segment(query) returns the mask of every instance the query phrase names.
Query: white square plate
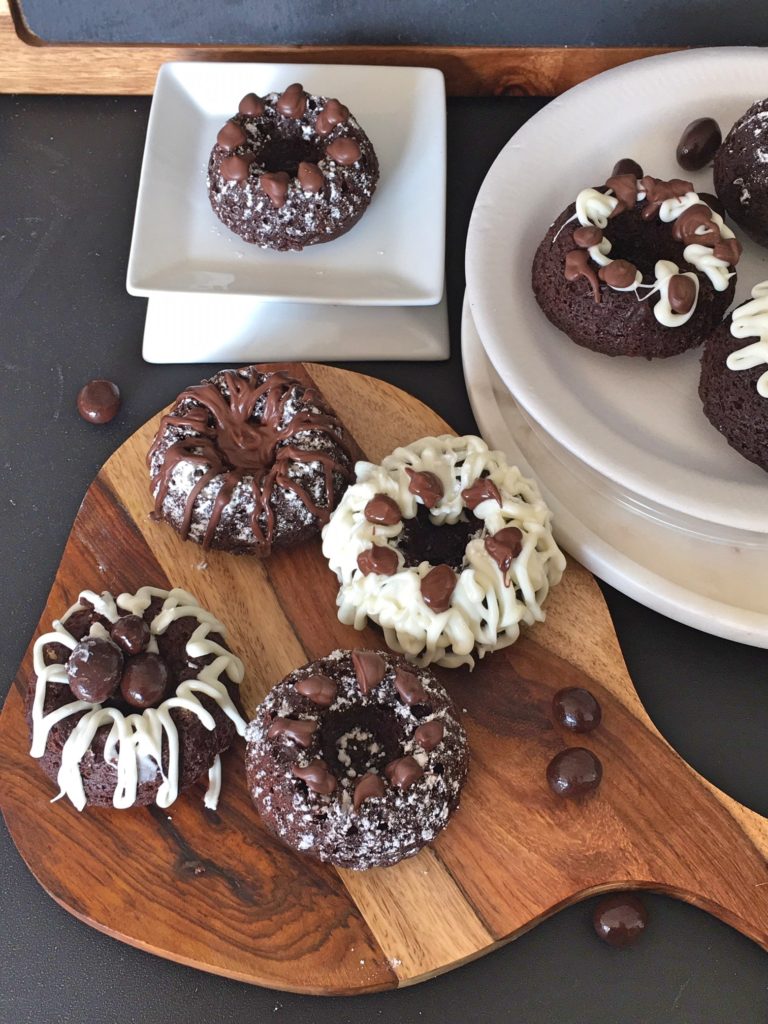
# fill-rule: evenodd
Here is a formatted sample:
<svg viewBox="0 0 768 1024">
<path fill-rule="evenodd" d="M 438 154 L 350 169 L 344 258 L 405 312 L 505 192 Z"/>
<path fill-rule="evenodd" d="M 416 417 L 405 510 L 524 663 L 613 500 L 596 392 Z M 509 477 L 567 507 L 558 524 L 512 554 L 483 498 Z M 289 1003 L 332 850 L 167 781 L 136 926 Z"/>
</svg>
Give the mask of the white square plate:
<svg viewBox="0 0 768 1024">
<path fill-rule="evenodd" d="M 435 69 L 336 65 L 241 64 L 180 62 L 164 64 L 159 72 L 149 120 L 127 276 L 129 294 L 147 296 L 162 293 L 224 293 L 277 301 L 370 305 L 430 305 L 440 301 L 444 284 L 446 136 L 444 75 Z M 369 209 L 349 232 L 332 242 L 311 246 L 299 253 L 265 250 L 241 240 L 218 220 L 209 204 L 206 185 L 207 164 L 218 130 L 235 112 L 244 93 L 278 91 L 299 80 L 310 93 L 336 97 L 348 105 L 372 141 L 380 162 L 381 176 Z"/>
</svg>

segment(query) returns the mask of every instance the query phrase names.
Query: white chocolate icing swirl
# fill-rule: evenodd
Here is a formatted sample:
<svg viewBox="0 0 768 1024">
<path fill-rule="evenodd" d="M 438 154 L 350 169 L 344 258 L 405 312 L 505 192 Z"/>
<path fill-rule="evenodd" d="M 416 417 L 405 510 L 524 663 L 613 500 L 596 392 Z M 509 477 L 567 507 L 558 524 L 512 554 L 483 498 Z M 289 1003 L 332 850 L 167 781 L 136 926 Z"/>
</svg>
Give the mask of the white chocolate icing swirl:
<svg viewBox="0 0 768 1024">
<path fill-rule="evenodd" d="M 480 437 L 443 435 L 439 437 L 426 437 L 397 449 L 379 465 L 360 461 L 356 466 L 356 483 L 349 487 L 323 532 L 323 552 L 341 584 L 337 599 L 339 620 L 361 630 L 369 617 L 382 627 L 388 646 L 422 667 L 434 663 L 449 667 L 474 664 L 473 653 L 480 657 L 511 644 L 518 638 L 521 625 L 544 620 L 542 606 L 551 586 L 560 581 L 566 563 L 552 536 L 550 513 L 534 483 L 508 464 L 501 452 L 491 451 Z M 438 526 L 459 522 L 464 508 L 461 492 L 485 474 L 499 490 L 503 503 L 487 498 L 472 511 L 482 524 L 482 531 L 469 540 L 448 610 L 438 613 L 426 605 L 421 594 L 421 581 L 432 567 L 428 561 L 407 568 L 395 542 L 404 527 L 402 521 L 390 526 L 374 524 L 365 519 L 364 508 L 377 493 L 395 500 L 405 520 L 416 516 L 419 500 L 411 493 L 406 468 L 435 474 L 443 485 L 444 497 L 429 511 L 432 522 Z M 522 548 L 511 564 L 507 587 L 501 569 L 488 552 L 483 539 L 511 525 L 522 532 Z M 356 558 L 373 545 L 386 545 L 397 552 L 398 570 L 394 576 L 361 572 Z"/>
<path fill-rule="evenodd" d="M 726 360 L 726 365 L 730 370 L 739 371 L 753 368 L 768 363 L 768 280 L 753 286 L 751 300 L 734 310 L 730 328 L 731 334 L 737 338 L 757 338 L 757 341 L 731 353 Z M 757 379 L 756 388 L 761 397 L 768 398 L 768 369 Z"/>
<path fill-rule="evenodd" d="M 117 777 L 112 806 L 122 809 L 134 805 L 139 783 L 163 777 L 155 799 L 159 807 L 168 807 L 176 800 L 179 790 L 179 738 L 171 713 L 172 709 L 184 709 L 196 715 L 205 728 L 213 731 L 216 722 L 197 697 L 203 694 L 216 702 L 243 737 L 246 726 L 221 679 L 222 673 L 239 686 L 245 673 L 241 659 L 208 637 L 211 632 L 225 636 L 225 627 L 190 594 L 182 589 L 164 590 L 147 586 L 132 594 L 123 593 L 115 600 L 109 592 L 82 591 L 78 600 L 53 627 L 53 631 L 38 638 L 33 649 L 33 665 L 37 680 L 32 710 L 33 735 L 30 756 L 43 757 L 51 727 L 71 715 L 85 711 L 64 743 L 57 780 L 60 790 L 54 800 L 67 796 L 80 811 L 87 801 L 79 766 L 100 727 L 110 726 L 103 755 L 106 761 L 115 764 Z M 45 665 L 44 645 L 55 642 L 73 649 L 78 641 L 66 630 L 66 621 L 88 601 L 96 612 L 113 623 L 124 613 L 142 615 L 155 596 L 163 599 L 163 607 L 150 625 L 151 639 L 147 650 L 157 652 L 157 636 L 164 633 L 172 621 L 186 616 L 199 620 L 186 645 L 186 651 L 191 659 L 214 655 L 214 661 L 202 668 L 197 678 L 182 682 L 173 694 L 157 707 L 127 715 L 117 708 L 75 699 L 44 716 L 43 710 L 48 682 L 67 684 L 66 666 L 59 664 Z M 216 807 L 221 783 L 221 767 L 218 755 L 210 770 L 205 806 Z M 101 623 L 93 623 L 88 635 L 103 637 L 109 635 Z M 167 744 L 168 772 L 162 771 L 163 738 Z"/>
</svg>

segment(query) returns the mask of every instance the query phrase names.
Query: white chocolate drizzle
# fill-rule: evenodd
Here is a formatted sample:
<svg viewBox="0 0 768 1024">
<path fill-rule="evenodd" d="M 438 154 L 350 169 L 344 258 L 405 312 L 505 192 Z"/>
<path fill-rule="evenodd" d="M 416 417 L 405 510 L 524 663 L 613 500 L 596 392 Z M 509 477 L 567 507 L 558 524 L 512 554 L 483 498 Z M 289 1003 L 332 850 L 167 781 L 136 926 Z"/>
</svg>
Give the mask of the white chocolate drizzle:
<svg viewBox="0 0 768 1024">
<path fill-rule="evenodd" d="M 653 309 L 654 314 L 658 322 L 667 327 L 673 327 L 680 326 L 688 321 L 693 314 L 697 303 L 699 291 L 699 279 L 695 273 L 690 272 L 680 275 L 679 267 L 673 261 L 661 260 L 655 264 L 655 283 L 652 289 L 643 296 L 644 301 L 657 291 L 659 298 Z M 692 279 L 695 289 L 695 299 L 690 309 L 684 313 L 673 311 L 669 297 L 669 288 L 672 277 L 679 275 Z"/>
<path fill-rule="evenodd" d="M 356 483 L 349 487 L 323 532 L 323 553 L 339 579 L 338 614 L 340 621 L 363 630 L 368 617 L 382 627 L 388 646 L 422 667 L 434 663 L 449 667 L 474 664 L 473 653 L 480 657 L 516 642 L 522 625 L 544 620 L 543 603 L 551 586 L 560 581 L 566 562 L 551 533 L 551 515 L 535 483 L 507 464 L 503 452 L 491 451 L 479 436 L 444 436 L 426 437 L 397 449 L 379 465 L 360 461 L 356 466 Z M 395 500 L 405 520 L 417 516 L 418 499 L 409 489 L 410 480 L 405 468 L 436 474 L 445 494 L 429 513 L 435 526 L 459 522 L 465 507 L 460 493 L 485 474 L 499 490 L 503 503 L 487 498 L 473 510 L 483 529 L 469 540 L 448 610 L 435 612 L 423 600 L 420 581 L 433 568 L 428 561 L 407 568 L 396 543 L 404 522 L 389 526 L 370 523 L 364 516 L 365 505 L 378 493 Z M 512 525 L 522 532 L 522 549 L 512 562 L 507 586 L 500 568 L 485 548 L 484 538 Z M 399 568 L 395 575 L 363 574 L 357 563 L 358 555 L 378 543 L 396 551 Z"/>
<path fill-rule="evenodd" d="M 238 686 L 245 676 L 242 661 L 208 636 L 213 632 L 225 636 L 225 627 L 190 594 L 182 589 L 164 590 L 147 586 L 132 594 L 123 593 L 115 600 L 109 592 L 82 591 L 78 600 L 54 626 L 52 631 L 38 638 L 33 648 L 33 665 L 37 680 L 32 710 L 33 737 L 30 754 L 38 759 L 44 755 L 51 727 L 71 715 L 85 711 L 64 743 L 57 780 L 60 790 L 54 801 L 66 796 L 82 811 L 87 800 L 79 767 L 100 727 L 110 726 L 104 749 L 104 760 L 115 765 L 117 776 L 112 806 L 122 809 L 134 805 L 139 783 L 162 777 L 156 797 L 157 806 L 168 807 L 176 800 L 179 790 L 179 738 L 171 713 L 172 709 L 183 709 L 196 715 L 205 728 L 213 731 L 216 722 L 197 697 L 203 694 L 216 702 L 243 737 L 246 726 L 220 677 L 224 674 Z M 73 649 L 78 641 L 66 630 L 66 621 L 88 601 L 97 613 L 113 623 L 124 613 L 142 615 L 155 597 L 164 599 L 162 609 L 150 624 L 151 638 L 148 649 L 157 652 L 157 636 L 163 634 L 174 619 L 193 617 L 199 622 L 186 644 L 186 652 L 191 659 L 213 655 L 215 660 L 202 668 L 197 678 L 183 681 L 172 695 L 155 708 L 127 715 L 117 708 L 75 699 L 44 716 L 43 710 L 48 682 L 67 684 L 66 666 L 59 664 L 45 665 L 44 645 L 55 642 Z M 215 809 L 221 784 L 221 768 L 218 756 L 210 770 L 205 805 Z M 109 635 L 101 623 L 92 623 L 89 635 L 103 637 Z M 167 743 L 168 765 L 167 775 L 162 766 L 163 739 Z"/>
<path fill-rule="evenodd" d="M 737 338 L 757 338 L 757 341 L 729 354 L 726 361 L 727 368 L 734 371 L 750 369 L 768 363 L 768 280 L 753 286 L 751 300 L 734 310 L 730 328 L 731 334 Z M 768 398 L 768 369 L 757 379 L 756 388 L 761 397 Z"/>
</svg>

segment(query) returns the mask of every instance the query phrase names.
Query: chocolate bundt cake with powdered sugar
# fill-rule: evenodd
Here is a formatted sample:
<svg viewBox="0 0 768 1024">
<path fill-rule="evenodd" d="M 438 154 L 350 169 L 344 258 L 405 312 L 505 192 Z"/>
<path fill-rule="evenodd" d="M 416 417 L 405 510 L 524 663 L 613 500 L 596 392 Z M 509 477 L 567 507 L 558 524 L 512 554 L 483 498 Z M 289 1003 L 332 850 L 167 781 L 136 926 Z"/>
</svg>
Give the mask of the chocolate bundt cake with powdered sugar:
<svg viewBox="0 0 768 1024">
<path fill-rule="evenodd" d="M 238 370 L 225 370 L 181 393 L 169 413 L 163 416 L 148 458 L 156 518 L 168 521 L 183 537 L 207 547 L 267 556 L 273 547 L 299 543 L 317 534 L 332 512 L 349 479 L 352 465 L 342 426 L 318 391 L 283 372 L 270 372 L 251 366 Z"/>
<path fill-rule="evenodd" d="M 236 707 L 237 691 L 243 677 L 243 664 L 226 646 L 224 626 L 190 594 L 181 589 L 165 590 L 145 585 L 134 594 L 81 592 L 77 601 L 35 643 L 33 653 L 34 679 L 30 682 L 25 707 L 32 740 L 31 755 L 39 759 L 43 771 L 59 786 L 59 797 L 67 796 L 80 811 L 87 805 L 122 808 L 156 803 L 168 808 L 181 791 L 207 776 L 206 806 L 216 808 L 221 782 L 220 754 L 230 746 L 236 734 L 244 735 L 246 724 Z"/>
<path fill-rule="evenodd" d="M 246 771 L 252 799 L 267 826 L 292 848 L 333 864 L 358 870 L 391 865 L 414 854 L 438 835 L 457 806 L 468 768 L 467 740 L 451 700 L 430 671 L 415 669 L 393 654 L 368 651 L 337 651 L 295 671 L 271 689 L 247 729 Z"/>
<path fill-rule="evenodd" d="M 251 93 L 242 98 L 238 112 L 220 130 L 209 160 L 207 184 L 212 210 L 227 227 L 248 242 L 276 250 L 300 250 L 306 246 L 330 241 L 349 231 L 369 206 L 379 177 L 378 160 L 370 140 L 346 106 L 332 98 L 307 94 L 298 82 L 281 92 L 261 97 Z"/>
<path fill-rule="evenodd" d="M 734 296 L 735 268 L 741 254 L 741 245 L 720 215 L 693 188 L 692 182 L 676 179 L 666 181 L 647 175 L 638 178 L 631 172 L 611 175 L 601 187 L 583 189 L 550 227 L 535 254 L 532 269 L 532 287 L 539 305 L 549 320 L 577 344 L 602 354 L 660 358 L 672 356 L 701 344 L 721 320 Z"/>
</svg>

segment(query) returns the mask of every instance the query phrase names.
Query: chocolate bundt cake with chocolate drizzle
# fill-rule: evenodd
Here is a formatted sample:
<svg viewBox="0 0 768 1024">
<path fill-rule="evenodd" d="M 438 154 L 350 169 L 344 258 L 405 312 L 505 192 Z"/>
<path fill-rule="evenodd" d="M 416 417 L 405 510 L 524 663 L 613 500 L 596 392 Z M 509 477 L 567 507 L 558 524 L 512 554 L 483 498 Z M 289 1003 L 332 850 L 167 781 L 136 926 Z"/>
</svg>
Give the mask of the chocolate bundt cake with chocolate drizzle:
<svg viewBox="0 0 768 1024">
<path fill-rule="evenodd" d="M 394 654 L 360 650 L 335 652 L 290 674 L 270 691 L 247 729 L 246 769 L 251 796 L 266 825 L 292 848 L 336 865 L 357 870 L 393 864 L 416 853 L 439 834 L 456 807 L 468 771 L 467 739 L 451 700 L 430 671 L 415 668 Z"/>
<path fill-rule="evenodd" d="M 236 370 L 225 370 L 181 393 L 168 414 L 164 415 L 148 457 L 156 518 L 168 521 L 183 537 L 207 547 L 267 556 L 272 547 L 299 543 L 318 533 L 335 507 L 351 476 L 351 461 L 341 424 L 318 391 L 283 372 L 266 372 L 251 366 Z"/>
</svg>

